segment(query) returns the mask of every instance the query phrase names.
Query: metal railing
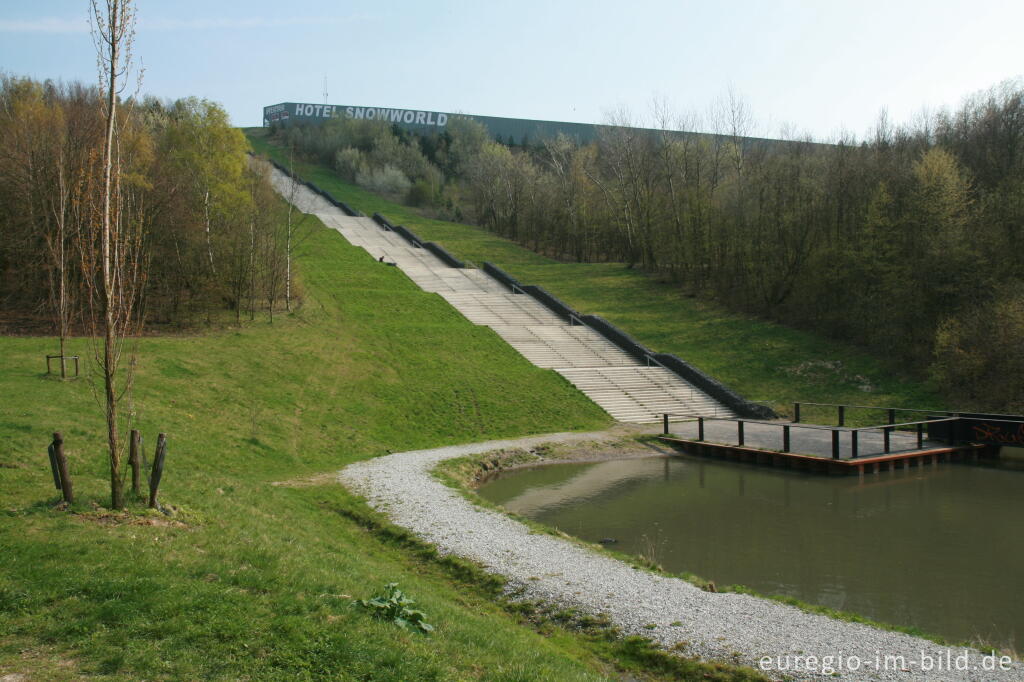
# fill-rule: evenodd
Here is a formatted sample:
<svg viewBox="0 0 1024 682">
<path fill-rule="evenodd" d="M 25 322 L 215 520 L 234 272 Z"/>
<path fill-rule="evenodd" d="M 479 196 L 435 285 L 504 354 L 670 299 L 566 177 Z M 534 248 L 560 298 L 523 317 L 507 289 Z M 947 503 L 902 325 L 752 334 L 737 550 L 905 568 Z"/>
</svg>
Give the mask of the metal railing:
<svg viewBox="0 0 1024 682">
<path fill-rule="evenodd" d="M 916 439 L 916 449 L 923 449 L 925 426 L 929 424 L 958 421 L 959 417 L 954 416 L 900 423 L 891 422 L 886 424 L 860 427 L 830 426 L 813 424 L 789 423 L 782 423 L 775 421 L 713 417 L 695 414 L 685 414 L 663 413 L 663 435 L 670 435 L 669 427 L 670 417 L 681 417 L 686 421 L 697 421 L 697 442 L 705 441 L 705 421 L 733 421 L 737 424 L 736 437 L 738 447 L 745 447 L 745 424 L 755 424 L 781 428 L 782 446 L 781 453 L 792 453 L 792 429 L 818 430 L 831 432 L 831 457 L 836 460 L 841 459 L 842 434 L 849 434 L 850 459 L 856 459 L 861 456 L 860 447 L 860 433 L 868 431 L 881 431 L 883 435 L 882 454 L 890 454 L 892 450 L 892 432 L 901 427 L 914 427 Z"/>
<path fill-rule="evenodd" d="M 914 408 L 905 408 L 861 405 L 808 402 L 794 402 L 793 423 L 801 422 L 802 406 L 836 408 L 837 426 L 845 426 L 847 410 L 858 410 L 881 411 L 886 412 L 888 425 L 896 425 L 896 413 L 929 414 L 944 415 L 948 417 L 959 417 L 967 411 L 934 410 Z"/>
</svg>

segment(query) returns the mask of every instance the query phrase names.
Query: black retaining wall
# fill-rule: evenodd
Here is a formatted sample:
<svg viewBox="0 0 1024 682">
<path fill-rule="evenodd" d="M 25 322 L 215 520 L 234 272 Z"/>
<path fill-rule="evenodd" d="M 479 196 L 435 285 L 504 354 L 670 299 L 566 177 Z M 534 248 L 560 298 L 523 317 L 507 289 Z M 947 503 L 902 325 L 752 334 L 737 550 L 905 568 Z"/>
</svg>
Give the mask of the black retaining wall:
<svg viewBox="0 0 1024 682">
<path fill-rule="evenodd" d="M 452 268 L 465 268 L 464 262 L 455 257 L 440 245 L 434 242 L 423 242 L 422 247 L 428 250 Z"/>
<path fill-rule="evenodd" d="M 767 406 L 751 402 L 733 391 L 725 385 L 673 354 L 657 353 L 652 356 L 655 360 L 682 377 L 694 386 L 732 410 L 740 417 L 759 419 L 775 419 L 779 416 Z"/>
<path fill-rule="evenodd" d="M 539 286 L 533 285 L 520 286 L 522 290 L 544 305 L 563 320 L 571 324 L 573 322 L 573 318 L 582 319 L 580 314 L 549 292 Z"/>
<path fill-rule="evenodd" d="M 586 325 L 592 328 L 621 349 L 635 358 L 645 362 L 649 356 L 653 357 L 653 352 L 641 344 L 611 323 L 599 316 L 593 315 L 584 315 L 581 319 Z"/>
<path fill-rule="evenodd" d="M 422 247 L 423 243 L 415 234 L 403 226 L 399 225 L 395 225 L 391 229 L 416 247 Z"/>
<path fill-rule="evenodd" d="M 376 211 L 372 216 L 372 218 L 375 222 L 389 232 L 395 228 L 383 215 Z"/>
<path fill-rule="evenodd" d="M 523 289 L 523 285 L 519 281 L 497 266 L 489 262 L 483 262 L 483 270 L 492 277 L 513 291 Z"/>
</svg>

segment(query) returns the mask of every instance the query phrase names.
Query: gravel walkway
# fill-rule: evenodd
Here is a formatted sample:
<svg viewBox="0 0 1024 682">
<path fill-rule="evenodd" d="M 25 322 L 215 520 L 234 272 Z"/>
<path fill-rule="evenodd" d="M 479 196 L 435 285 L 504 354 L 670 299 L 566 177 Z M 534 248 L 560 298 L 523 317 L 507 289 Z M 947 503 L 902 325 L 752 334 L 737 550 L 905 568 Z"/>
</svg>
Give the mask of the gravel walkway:
<svg viewBox="0 0 1024 682">
<path fill-rule="evenodd" d="M 958 648 L 950 650 L 930 641 L 816 615 L 769 600 L 738 594 L 706 592 L 682 580 L 654 575 L 560 538 L 531 532 L 526 526 L 494 511 L 477 507 L 430 475 L 434 466 L 442 460 L 504 448 L 526 448 L 545 443 L 601 440 L 622 435 L 603 432 L 559 434 L 398 453 L 350 465 L 339 473 L 340 481 L 367 498 L 372 507 L 386 512 L 392 521 L 437 546 L 440 551 L 466 557 L 509 579 L 509 591 L 521 598 L 574 607 L 587 614 L 605 614 L 625 633 L 646 636 L 668 647 L 685 642 L 684 653 L 710 660 L 742 664 L 758 669 L 775 678 L 875 680 L 1024 680 L 1024 668 L 1018 660 L 999 671 L 1000 660 L 994 661 L 995 670 L 985 670 L 987 661 L 980 652 Z"/>
</svg>

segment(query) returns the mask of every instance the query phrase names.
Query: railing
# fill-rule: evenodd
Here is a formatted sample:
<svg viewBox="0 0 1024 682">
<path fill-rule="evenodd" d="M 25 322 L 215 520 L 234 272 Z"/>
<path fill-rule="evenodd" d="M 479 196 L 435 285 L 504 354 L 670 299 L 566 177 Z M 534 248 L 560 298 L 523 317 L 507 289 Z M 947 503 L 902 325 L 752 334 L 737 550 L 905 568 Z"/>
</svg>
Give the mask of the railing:
<svg viewBox="0 0 1024 682">
<path fill-rule="evenodd" d="M 891 433 L 899 427 L 915 427 L 916 435 L 916 449 L 923 449 L 925 426 L 929 424 L 957 421 L 961 418 L 954 416 L 918 421 L 859 427 L 829 426 L 812 424 L 784 423 L 773 421 L 712 417 L 704 415 L 663 413 L 663 435 L 670 435 L 669 427 L 670 417 L 681 417 L 688 421 L 697 420 L 697 441 L 705 441 L 705 421 L 734 421 L 737 426 L 737 446 L 741 447 L 745 446 L 745 424 L 755 424 L 781 428 L 782 436 L 782 453 L 791 453 L 791 429 L 831 431 L 831 459 L 841 459 L 842 434 L 849 434 L 851 460 L 860 457 L 860 432 L 880 430 L 883 435 L 883 443 L 882 454 L 889 454 L 892 450 Z M 928 412 L 923 410 L 914 411 Z"/>
<path fill-rule="evenodd" d="M 957 417 L 970 413 L 966 411 L 932 410 L 913 408 L 903 408 L 861 405 L 806 402 L 794 402 L 794 411 L 793 422 L 798 424 L 801 420 L 801 411 L 802 406 L 836 408 L 838 426 L 845 426 L 847 409 L 855 410 L 862 410 L 883 411 L 887 413 L 888 424 L 895 425 L 896 415 L 898 413 L 938 414 L 950 417 Z"/>
</svg>

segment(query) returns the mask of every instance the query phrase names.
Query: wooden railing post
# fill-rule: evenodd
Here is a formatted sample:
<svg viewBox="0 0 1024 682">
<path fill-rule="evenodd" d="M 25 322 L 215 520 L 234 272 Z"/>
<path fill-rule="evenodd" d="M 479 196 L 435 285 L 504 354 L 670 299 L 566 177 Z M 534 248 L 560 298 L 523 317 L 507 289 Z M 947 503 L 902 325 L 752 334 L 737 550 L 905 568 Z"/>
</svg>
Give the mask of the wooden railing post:
<svg viewBox="0 0 1024 682">
<path fill-rule="evenodd" d="M 664 412 L 663 417 L 663 434 L 668 436 L 669 432 L 669 414 Z"/>
<path fill-rule="evenodd" d="M 738 440 L 738 446 L 744 446 L 744 422 L 741 420 L 737 420 Z"/>
<path fill-rule="evenodd" d="M 845 426 L 845 406 L 839 404 L 838 409 L 838 426 Z"/>
<path fill-rule="evenodd" d="M 790 452 L 791 442 L 790 425 L 783 425 L 783 452 Z"/>
<path fill-rule="evenodd" d="M 840 434 L 837 429 L 833 429 L 831 433 L 832 433 L 832 459 L 840 459 Z"/>
<path fill-rule="evenodd" d="M 793 422 L 798 424 L 801 420 L 801 415 L 800 411 L 801 405 L 799 402 L 794 402 L 794 417 Z"/>
<path fill-rule="evenodd" d="M 698 416 L 698 441 L 704 441 L 704 416 Z"/>
</svg>

